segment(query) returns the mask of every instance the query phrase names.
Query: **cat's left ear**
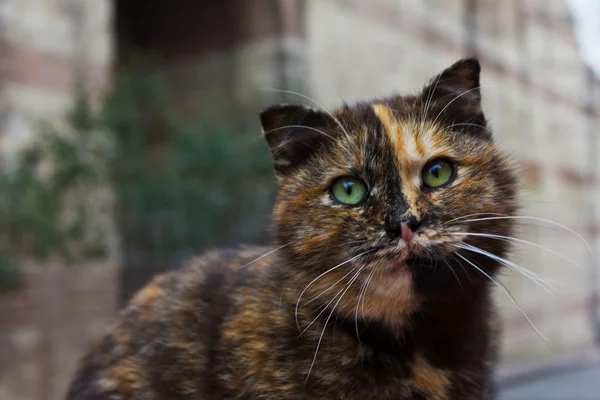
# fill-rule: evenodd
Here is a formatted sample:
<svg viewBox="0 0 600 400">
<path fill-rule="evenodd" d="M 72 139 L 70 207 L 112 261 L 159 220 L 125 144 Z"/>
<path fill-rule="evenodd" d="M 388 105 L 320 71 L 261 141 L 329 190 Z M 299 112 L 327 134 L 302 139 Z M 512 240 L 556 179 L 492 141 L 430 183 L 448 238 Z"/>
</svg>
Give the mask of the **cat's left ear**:
<svg viewBox="0 0 600 400">
<path fill-rule="evenodd" d="M 474 58 L 466 58 L 458 61 L 431 80 L 422 92 L 420 97 L 422 102 L 435 116 L 440 113 L 449 122 L 465 122 L 485 126 L 485 118 L 482 110 L 480 84 L 480 77 L 481 67 L 479 61 Z"/>
<path fill-rule="evenodd" d="M 328 141 L 332 139 L 333 129 L 328 128 L 332 125 L 332 117 L 325 112 L 304 106 L 298 105 L 281 104 L 267 108 L 259 114 L 264 135 L 272 155 L 276 175 L 280 177 L 289 175 L 294 170 L 302 165 L 315 154 Z"/>
</svg>

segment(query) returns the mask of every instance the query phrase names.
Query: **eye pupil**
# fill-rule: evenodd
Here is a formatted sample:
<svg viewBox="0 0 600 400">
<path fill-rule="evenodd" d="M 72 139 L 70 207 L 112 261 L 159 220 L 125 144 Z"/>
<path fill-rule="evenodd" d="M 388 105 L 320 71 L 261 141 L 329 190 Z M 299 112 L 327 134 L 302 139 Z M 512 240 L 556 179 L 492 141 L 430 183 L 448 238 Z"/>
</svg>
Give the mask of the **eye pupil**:
<svg viewBox="0 0 600 400">
<path fill-rule="evenodd" d="M 439 178 L 440 174 L 441 167 L 438 163 L 437 165 L 433 166 L 430 171 L 434 176 L 434 177 Z"/>
<path fill-rule="evenodd" d="M 343 183 L 346 194 L 350 196 L 352 194 L 353 182 L 345 182 Z"/>
</svg>

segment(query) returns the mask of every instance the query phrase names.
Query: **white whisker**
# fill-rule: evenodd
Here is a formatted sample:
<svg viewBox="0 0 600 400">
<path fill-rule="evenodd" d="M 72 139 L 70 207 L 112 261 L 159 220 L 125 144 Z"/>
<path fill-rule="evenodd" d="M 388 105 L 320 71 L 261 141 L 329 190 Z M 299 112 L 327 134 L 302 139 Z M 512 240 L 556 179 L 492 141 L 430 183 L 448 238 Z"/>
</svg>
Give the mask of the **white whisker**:
<svg viewBox="0 0 600 400">
<path fill-rule="evenodd" d="M 469 260 L 460 254 L 456 252 L 454 254 L 456 255 L 474 267 L 478 271 L 488 278 L 491 281 L 497 285 L 509 298 L 515 305 L 530 325 L 545 343 L 549 343 L 545 337 L 526 314 L 514 297 L 506 287 L 503 283 L 495 279 L 488 274 L 479 267 Z"/>
<path fill-rule="evenodd" d="M 446 105 L 438 114 L 434 119 L 433 121 L 434 125 L 436 123 L 438 119 L 449 106 L 455 101 L 461 97 L 475 90 L 479 90 L 480 89 L 479 85 L 478 87 L 472 88 L 468 90 L 462 92 L 456 96 L 450 101 L 446 104 Z"/>
<path fill-rule="evenodd" d="M 272 129 L 263 133 L 265 135 L 266 135 L 271 132 L 283 129 L 294 128 L 299 128 L 306 129 L 318 132 L 331 139 L 334 140 L 334 138 L 330 135 L 319 129 L 313 127 L 302 125 L 287 125 Z"/>
<path fill-rule="evenodd" d="M 365 290 L 363 293 L 361 308 L 363 319 L 365 323 L 367 322 L 365 314 L 364 305 L 367 291 L 372 279 L 377 271 L 376 269 L 372 269 L 374 270 L 371 272 L 367 278 L 366 282 Z"/>
<path fill-rule="evenodd" d="M 374 268 L 369 274 L 361 286 L 358 297 L 357 296 L 357 301 L 355 313 L 355 326 L 357 338 L 360 344 L 360 342 L 361 342 L 359 333 L 358 324 L 358 315 L 359 307 L 361 303 L 361 297 L 366 295 L 366 291 L 369 280 L 376 270 Z M 363 309 L 363 318 L 364 316 L 364 307 Z"/>
<path fill-rule="evenodd" d="M 471 282 L 471 277 L 468 273 L 465 267 L 462 263 L 461 260 L 455 258 L 458 263 L 467 277 L 467 278 L 469 281 L 470 284 Z M 456 253 L 451 253 L 454 254 Z"/>
<path fill-rule="evenodd" d="M 238 269 L 241 269 L 246 267 L 280 250 L 290 245 L 292 243 L 287 243 L 275 249 L 270 251 L 255 259 L 239 267 Z"/>
<path fill-rule="evenodd" d="M 459 278 L 455 271 L 447 260 L 444 260 L 444 261 L 455 277 L 460 287 L 463 288 L 462 283 L 461 283 Z"/>
<path fill-rule="evenodd" d="M 455 235 L 461 235 L 481 237 L 511 241 L 514 241 L 520 243 L 528 244 L 535 247 L 546 251 L 559 257 L 563 258 L 563 259 L 577 267 L 582 268 L 582 266 L 564 255 L 546 247 L 529 241 L 513 237 L 491 234 L 480 233 L 458 232 L 452 232 L 446 234 Z"/>
<path fill-rule="evenodd" d="M 312 102 L 327 113 L 336 123 L 340 127 L 342 131 L 349 140 L 351 137 L 340 121 L 331 111 L 315 100 L 310 97 L 294 91 L 270 88 L 265 88 L 261 90 L 274 91 L 282 93 L 286 93 L 298 96 Z"/>
<path fill-rule="evenodd" d="M 300 301 L 302 297 L 308 288 L 315 282 L 322 277 L 340 267 L 358 258 L 363 255 L 374 250 L 368 250 L 361 253 L 343 262 L 324 272 L 319 275 L 310 282 L 304 289 L 299 296 L 296 303 L 295 312 L 295 317 L 297 328 L 300 329 L 298 319 L 298 310 Z"/>
<path fill-rule="evenodd" d="M 494 213 L 473 213 L 475 214 L 470 214 L 459 217 L 446 221 L 444 222 L 447 224 L 464 219 L 471 217 L 484 215 L 499 216 L 506 216 L 506 214 Z"/>
<path fill-rule="evenodd" d="M 467 123 L 455 123 L 444 128 L 449 129 L 450 129 L 457 126 L 471 126 L 481 128 L 485 130 L 487 130 L 487 127 L 484 126 L 479 124 Z"/>
<path fill-rule="evenodd" d="M 341 288 L 336 294 L 326 305 L 322 307 L 320 312 L 317 315 L 300 333 L 298 337 L 300 338 L 310 327 L 313 323 L 317 321 L 318 319 L 338 297 L 343 292 L 344 288 Z"/>
<path fill-rule="evenodd" d="M 358 277 L 365 266 L 363 265 L 358 271 L 352 278 L 349 282 L 341 295 L 333 307 L 328 317 L 325 322 L 322 332 L 319 338 L 313 359 L 307 375 L 305 383 L 307 382 L 313 367 L 316 361 L 318 351 L 328 323 L 335 310 L 335 309 L 345 294 L 349 289 L 353 283 Z"/>
<path fill-rule="evenodd" d="M 551 294 L 557 293 L 557 289 L 551 284 L 555 283 L 544 278 L 538 274 L 520 266 L 514 263 L 496 255 L 474 246 L 468 244 L 462 243 L 464 244 L 457 244 L 456 246 L 463 249 L 486 256 L 502 264 L 527 277 L 546 291 Z"/>
<path fill-rule="evenodd" d="M 488 217 L 475 219 L 465 220 L 461 221 L 464 223 L 469 222 L 476 222 L 488 220 L 501 220 L 505 219 L 526 220 L 531 220 L 543 222 L 559 227 L 569 232 L 579 238 L 586 247 L 591 257 L 596 260 L 595 256 L 590 246 L 584 238 L 579 234 L 575 231 L 561 224 L 551 220 L 537 217 L 529 216 L 498 216 L 496 217 Z"/>
<path fill-rule="evenodd" d="M 351 269 L 344 275 L 334 283 L 331 285 L 326 289 L 316 296 L 314 297 L 304 304 L 304 306 L 310 304 L 318 299 L 323 295 L 333 288 L 349 275 L 359 267 L 361 265 L 357 265 Z"/>
<path fill-rule="evenodd" d="M 421 119 L 420 123 L 421 127 L 421 130 L 423 130 L 424 125 L 427 115 L 427 113 L 429 110 L 433 96 L 441 78 L 442 74 L 439 74 L 433 87 L 430 86 L 428 92 L 424 109 L 421 115 Z"/>
</svg>

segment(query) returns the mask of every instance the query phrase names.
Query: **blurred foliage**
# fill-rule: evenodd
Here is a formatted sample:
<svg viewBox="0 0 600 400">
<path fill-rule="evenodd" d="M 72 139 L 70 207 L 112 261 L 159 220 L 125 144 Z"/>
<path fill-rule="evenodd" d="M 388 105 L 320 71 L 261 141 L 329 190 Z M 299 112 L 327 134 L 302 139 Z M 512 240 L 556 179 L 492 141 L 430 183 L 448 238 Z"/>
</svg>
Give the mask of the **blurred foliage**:
<svg viewBox="0 0 600 400">
<path fill-rule="evenodd" d="M 15 261 L 10 258 L 6 255 L 0 253 L 0 293 L 11 291 L 15 290 L 19 288 L 22 282 L 22 278 L 23 274 L 21 268 L 17 265 Z"/>
<path fill-rule="evenodd" d="M 263 241 L 273 196 L 271 166 L 267 149 L 257 132 L 244 132 L 236 122 L 219 120 L 208 111 L 185 117 L 179 113 L 163 81 L 155 75 L 120 76 L 111 92 L 96 110 L 82 97 L 62 123 L 55 126 L 45 125 L 32 145 L 24 149 L 15 168 L 0 176 L 0 219 L 4 228 L 0 233 L 0 290 L 8 282 L 15 282 L 16 261 L 25 258 L 40 260 L 54 259 L 68 264 L 106 256 L 114 233 L 97 221 L 98 215 L 116 216 L 118 245 L 124 253 L 134 251 L 170 259 L 179 254 L 243 240 L 257 242 Z"/>
<path fill-rule="evenodd" d="M 67 117 L 62 132 L 45 124 L 34 143 L 23 150 L 13 170 L 0 176 L 0 219 L 3 225 L 0 240 L 0 253 L 18 258 L 31 258 L 44 261 L 53 255 L 67 261 L 103 255 L 102 244 L 90 236 L 91 229 L 87 214 L 86 195 L 107 179 L 107 162 L 111 155 L 106 142 L 95 140 L 89 118 L 90 112 L 85 101 L 79 101 Z"/>
<path fill-rule="evenodd" d="M 178 113 L 178 107 L 171 103 L 169 94 L 156 76 L 148 76 L 142 83 L 139 78 L 123 77 L 118 84 L 119 91 L 109 99 L 103 119 L 111 132 L 118 133 L 112 183 L 118 193 L 120 231 L 126 248 L 146 252 L 151 251 L 158 256 L 167 256 L 218 245 L 229 244 L 240 240 L 257 241 L 264 239 L 264 229 L 270 211 L 272 195 L 272 177 L 270 156 L 259 134 L 258 124 L 253 132 L 246 132 L 234 121 L 214 120 L 219 110 L 204 110 L 192 118 L 185 118 Z"/>
</svg>

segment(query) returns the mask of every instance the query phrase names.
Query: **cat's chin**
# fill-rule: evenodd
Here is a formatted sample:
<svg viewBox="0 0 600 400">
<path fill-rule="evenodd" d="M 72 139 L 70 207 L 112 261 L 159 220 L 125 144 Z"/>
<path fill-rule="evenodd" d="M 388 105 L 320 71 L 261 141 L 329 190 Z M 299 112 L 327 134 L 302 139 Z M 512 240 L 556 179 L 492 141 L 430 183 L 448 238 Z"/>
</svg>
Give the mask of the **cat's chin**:
<svg viewBox="0 0 600 400">
<path fill-rule="evenodd" d="M 390 266 L 389 270 L 389 274 L 392 276 L 399 276 L 404 275 L 409 273 L 410 269 L 410 267 L 406 260 L 402 260 L 395 263 Z"/>
<path fill-rule="evenodd" d="M 433 261 L 416 255 L 411 255 L 407 257 L 402 257 L 398 260 L 391 263 L 388 271 L 391 276 L 397 276 L 401 275 L 408 274 L 416 269 L 429 268 L 433 265 Z"/>
</svg>

